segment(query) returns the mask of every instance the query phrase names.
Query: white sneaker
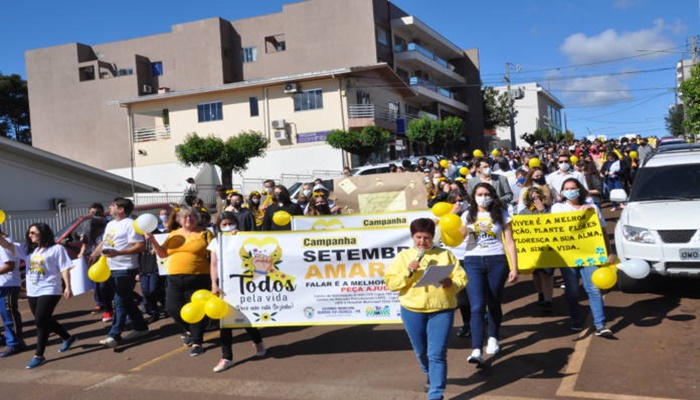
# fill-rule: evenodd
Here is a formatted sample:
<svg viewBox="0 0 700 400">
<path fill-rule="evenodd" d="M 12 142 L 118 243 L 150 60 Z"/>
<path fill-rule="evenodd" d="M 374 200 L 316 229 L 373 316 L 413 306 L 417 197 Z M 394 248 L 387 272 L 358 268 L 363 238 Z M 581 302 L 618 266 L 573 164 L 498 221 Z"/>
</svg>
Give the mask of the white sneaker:
<svg viewBox="0 0 700 400">
<path fill-rule="evenodd" d="M 481 349 L 473 349 L 471 355 L 467 358 L 467 362 L 471 364 L 481 365 L 483 362 L 482 352 Z"/>
<path fill-rule="evenodd" d="M 118 341 L 114 338 L 110 336 L 108 336 L 108 337 L 104 339 L 99 341 L 100 344 L 110 348 L 116 348 L 118 344 Z"/>
<path fill-rule="evenodd" d="M 131 340 L 147 335 L 149 332 L 148 328 L 144 330 L 134 330 L 130 331 L 127 335 L 124 336 L 124 340 Z"/>
<path fill-rule="evenodd" d="M 486 352 L 486 354 L 492 355 L 497 354 L 500 350 L 499 344 L 497 339 L 494 337 L 489 337 L 487 341 Z"/>
<path fill-rule="evenodd" d="M 234 366 L 234 362 L 232 360 L 222 359 L 219 362 L 213 369 L 214 372 L 221 372 L 226 370 Z"/>
</svg>

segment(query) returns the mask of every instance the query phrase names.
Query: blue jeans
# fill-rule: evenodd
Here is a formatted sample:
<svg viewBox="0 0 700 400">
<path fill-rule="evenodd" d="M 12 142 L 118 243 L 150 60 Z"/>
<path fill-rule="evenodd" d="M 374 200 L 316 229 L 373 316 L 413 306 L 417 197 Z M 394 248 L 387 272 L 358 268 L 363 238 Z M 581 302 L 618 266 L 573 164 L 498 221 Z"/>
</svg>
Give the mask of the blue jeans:
<svg viewBox="0 0 700 400">
<path fill-rule="evenodd" d="M 120 339 L 128 316 L 132 322 L 134 330 L 142 331 L 148 329 L 147 325 L 139 308 L 135 298 L 133 290 L 135 286 L 135 275 L 139 273 L 137 269 L 132 269 L 128 270 L 112 270 L 110 278 L 112 281 L 115 292 L 114 298 L 115 308 L 113 323 L 108 335 L 116 339 Z"/>
<path fill-rule="evenodd" d="M 17 286 L 13 287 L 0 287 L 0 315 L 3 321 L 6 342 L 6 346 L 11 347 L 17 347 L 23 344 L 22 335 L 22 321 L 18 306 L 18 300 L 20 287 Z"/>
<path fill-rule="evenodd" d="M 165 299 L 163 284 L 164 277 L 162 277 L 156 272 L 154 273 L 140 274 L 140 281 L 141 293 L 143 297 L 143 304 L 145 312 L 151 315 L 159 316 L 159 312 L 158 303 L 165 304 L 164 297 Z"/>
<path fill-rule="evenodd" d="M 587 266 L 583 267 L 575 267 L 559 268 L 564 281 L 565 287 L 565 295 L 569 309 L 570 316 L 573 322 L 578 323 L 582 323 L 581 313 L 579 305 L 579 278 L 583 279 L 583 286 L 588 296 L 590 309 L 592 314 L 595 328 L 599 328 L 605 326 L 605 319 L 603 298 L 598 287 L 595 286 L 592 281 L 592 276 L 598 267 L 594 266 Z"/>
<path fill-rule="evenodd" d="M 493 255 L 491 256 L 466 256 L 463 261 L 468 280 L 466 289 L 471 307 L 471 313 L 470 324 L 473 349 L 482 349 L 484 342 L 484 325 L 488 307 L 488 336 L 498 339 L 503 316 L 501 304 L 502 300 L 502 294 L 509 271 L 506 255 Z"/>
<path fill-rule="evenodd" d="M 447 353 L 448 339 L 452 328 L 454 316 L 454 310 L 450 309 L 431 313 L 423 313 L 411 311 L 401 306 L 401 318 L 421 368 L 428 378 L 430 385 L 428 400 L 441 400 L 446 387 L 447 367 Z"/>
</svg>

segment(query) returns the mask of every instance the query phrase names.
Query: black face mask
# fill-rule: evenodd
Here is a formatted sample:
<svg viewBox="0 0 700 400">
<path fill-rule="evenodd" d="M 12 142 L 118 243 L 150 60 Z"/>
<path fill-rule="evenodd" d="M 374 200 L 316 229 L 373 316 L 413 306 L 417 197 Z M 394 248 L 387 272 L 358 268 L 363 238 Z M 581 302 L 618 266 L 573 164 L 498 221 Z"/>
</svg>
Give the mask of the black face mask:
<svg viewBox="0 0 700 400">
<path fill-rule="evenodd" d="M 236 208 L 240 208 L 242 205 L 243 204 L 242 201 L 236 201 L 232 202 L 232 205 Z"/>
<path fill-rule="evenodd" d="M 533 179 L 533 182 L 538 183 L 536 184 L 542 185 L 546 183 L 546 181 L 544 177 L 540 177 L 542 178 Z"/>
<path fill-rule="evenodd" d="M 274 193 L 272 199 L 273 197 L 273 201 L 281 203 L 287 203 L 289 200 L 289 196 L 285 194 L 281 193 L 278 194 Z"/>
</svg>

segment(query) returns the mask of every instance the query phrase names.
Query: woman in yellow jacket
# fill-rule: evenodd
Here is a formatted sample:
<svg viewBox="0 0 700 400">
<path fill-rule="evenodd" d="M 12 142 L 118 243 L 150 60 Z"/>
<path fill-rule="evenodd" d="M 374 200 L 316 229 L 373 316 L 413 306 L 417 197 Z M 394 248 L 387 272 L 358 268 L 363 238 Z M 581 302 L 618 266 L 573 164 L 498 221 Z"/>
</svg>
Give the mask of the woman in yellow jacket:
<svg viewBox="0 0 700 400">
<path fill-rule="evenodd" d="M 402 321 L 422 370 L 427 376 L 426 388 L 429 400 L 442 399 L 446 384 L 447 371 L 446 362 L 448 338 L 453 325 L 454 311 L 457 306 L 456 294 L 466 286 L 466 275 L 457 258 L 448 250 L 434 246 L 435 224 L 430 218 L 418 218 L 411 223 L 410 230 L 415 246 L 399 253 L 386 270 L 384 276 L 388 289 L 392 291 L 398 291 Z M 440 286 L 427 286 L 415 287 L 429 265 L 452 266 L 452 273 L 440 282 Z"/>
</svg>

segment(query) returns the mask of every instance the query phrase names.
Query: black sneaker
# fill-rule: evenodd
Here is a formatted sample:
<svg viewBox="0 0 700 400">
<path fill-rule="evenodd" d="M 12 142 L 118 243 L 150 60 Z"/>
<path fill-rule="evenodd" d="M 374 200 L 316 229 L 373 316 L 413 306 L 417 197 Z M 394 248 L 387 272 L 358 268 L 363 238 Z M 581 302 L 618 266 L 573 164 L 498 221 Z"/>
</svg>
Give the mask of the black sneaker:
<svg viewBox="0 0 700 400">
<path fill-rule="evenodd" d="M 608 328 L 604 326 L 601 326 L 596 329 L 595 335 L 598 336 L 602 337 L 609 338 L 613 336 L 613 332 Z"/>
<path fill-rule="evenodd" d="M 460 327 L 456 334 L 457 337 L 465 338 L 470 336 L 470 328 L 467 326 L 464 326 Z"/>
<path fill-rule="evenodd" d="M 189 334 L 184 334 L 182 338 L 183 338 L 183 345 L 186 346 L 190 347 L 191 346 L 194 344 L 194 341 L 191 335 Z"/>
<path fill-rule="evenodd" d="M 204 354 L 205 350 L 204 349 L 201 345 L 194 344 L 191 349 L 190 352 L 190 356 L 198 356 Z"/>
<path fill-rule="evenodd" d="M 571 330 L 575 332 L 579 332 L 583 330 L 583 327 L 581 323 L 577 322 L 573 322 L 570 327 Z"/>
</svg>

